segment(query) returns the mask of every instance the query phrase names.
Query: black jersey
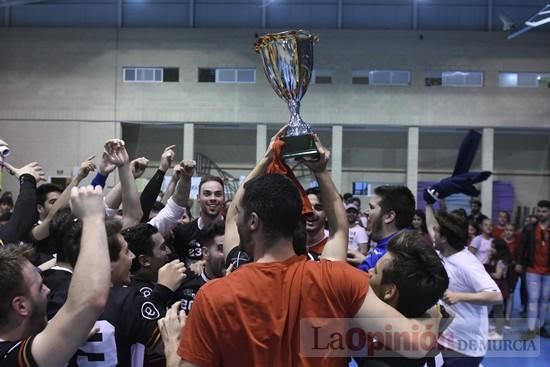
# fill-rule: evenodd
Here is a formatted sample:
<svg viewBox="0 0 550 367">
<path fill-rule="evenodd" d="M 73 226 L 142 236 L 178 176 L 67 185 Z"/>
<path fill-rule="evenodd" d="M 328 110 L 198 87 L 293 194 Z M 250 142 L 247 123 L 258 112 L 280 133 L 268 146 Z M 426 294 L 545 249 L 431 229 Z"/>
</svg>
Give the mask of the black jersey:
<svg viewBox="0 0 550 367">
<path fill-rule="evenodd" d="M 185 311 L 188 315 L 190 311 L 193 303 L 200 288 L 210 280 L 206 275 L 204 271 L 199 275 L 190 275 L 182 285 L 176 290 L 175 295 L 177 299 L 181 301 L 181 309 Z"/>
<path fill-rule="evenodd" d="M 59 310 L 65 303 L 67 299 L 70 283 L 72 276 L 72 272 L 68 269 L 56 266 L 42 272 L 44 284 L 51 290 L 48 296 L 47 315 L 48 320 L 52 319 Z"/>
<path fill-rule="evenodd" d="M 197 240 L 200 230 L 198 223 L 199 219 L 198 218 L 186 224 L 178 224 L 174 229 L 174 246 L 180 260 L 187 266 L 194 262 L 202 259 L 203 255 L 202 246 Z"/>
<path fill-rule="evenodd" d="M 0 342 L 0 366 L 5 367 L 38 367 L 38 365 L 34 359 L 31 352 L 31 347 L 35 336 L 32 336 L 21 341 L 14 342 L 4 341 Z"/>
<path fill-rule="evenodd" d="M 164 317 L 169 301 L 172 297 L 172 292 L 165 287 L 157 285 L 153 289 L 151 294 L 147 299 L 139 291 L 132 287 L 116 287 L 112 288 L 104 311 L 94 326 L 101 330 L 88 339 L 87 343 L 81 347 L 69 363 L 68 367 L 84 367 L 115 366 L 128 367 L 141 366 L 144 360 L 145 348 L 152 349 L 156 346 L 160 338 L 157 320 Z"/>
</svg>

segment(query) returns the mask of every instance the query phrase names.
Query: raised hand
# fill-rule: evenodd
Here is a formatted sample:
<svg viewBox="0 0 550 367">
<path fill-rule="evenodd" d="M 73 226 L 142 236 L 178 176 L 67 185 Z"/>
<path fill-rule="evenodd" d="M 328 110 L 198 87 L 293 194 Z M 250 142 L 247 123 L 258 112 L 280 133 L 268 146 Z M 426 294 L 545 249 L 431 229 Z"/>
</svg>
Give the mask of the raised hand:
<svg viewBox="0 0 550 367">
<path fill-rule="evenodd" d="M 319 138 L 317 134 L 313 133 L 313 137 L 316 147 L 319 152 L 319 158 L 313 159 L 309 159 L 306 157 L 298 159 L 305 164 L 311 171 L 316 172 L 320 172 L 325 170 L 328 162 L 330 158 L 330 151 L 322 145 Z"/>
<path fill-rule="evenodd" d="M 186 316 L 185 311 L 181 309 L 181 300 L 173 304 L 168 310 L 164 318 L 157 320 L 158 327 L 161 335 L 164 346 L 164 353 L 166 357 L 166 367 L 174 367 L 180 364 L 181 360 L 177 352 L 180 342 L 181 335 L 186 322 Z"/>
<path fill-rule="evenodd" d="M 107 176 L 116 169 L 116 165 L 110 162 L 109 158 L 106 152 L 103 152 L 102 156 L 101 161 L 98 167 L 98 170 L 101 175 L 106 177 Z"/>
<path fill-rule="evenodd" d="M 265 153 L 264 154 L 264 159 L 270 160 L 274 157 L 272 157 L 273 153 L 273 146 L 276 140 L 282 137 L 286 134 L 286 132 L 288 129 L 288 124 L 285 124 L 271 139 L 267 149 Z"/>
<path fill-rule="evenodd" d="M 135 159 L 130 162 L 130 167 L 134 178 L 138 178 L 142 176 L 144 173 L 146 168 L 147 168 L 149 161 L 148 159 L 144 157 L 140 157 L 140 158 Z"/>
<path fill-rule="evenodd" d="M 95 171 L 96 167 L 95 163 L 93 161 L 94 157 L 95 158 L 95 154 L 81 163 L 77 177 L 76 177 L 79 182 L 86 178 L 90 172 Z"/>
<path fill-rule="evenodd" d="M 193 160 L 183 160 L 178 164 L 182 166 L 182 177 L 188 179 L 190 179 L 193 175 L 195 170 L 196 162 Z"/>
<path fill-rule="evenodd" d="M 174 147 L 175 149 L 176 145 L 172 145 L 165 148 L 161 156 L 159 168 L 161 171 L 165 172 L 171 167 L 175 154 Z"/>
<path fill-rule="evenodd" d="M 71 197 L 70 204 L 72 212 L 75 216 L 82 219 L 99 218 L 104 218 L 105 214 L 105 209 L 103 201 L 103 193 L 101 187 L 97 185 L 94 189 L 91 185 L 84 187 L 73 187 L 71 191 Z"/>
<path fill-rule="evenodd" d="M 174 291 L 182 284 L 186 277 L 185 271 L 186 271 L 185 265 L 179 260 L 174 260 L 160 268 L 158 272 L 158 283 L 161 284 Z"/>
<path fill-rule="evenodd" d="M 118 167 L 122 166 L 129 163 L 129 158 L 128 154 L 126 150 L 124 141 L 120 139 L 111 139 L 106 141 L 104 147 L 107 157 L 108 161 Z"/>
<path fill-rule="evenodd" d="M 176 181 L 177 182 L 181 177 L 183 171 L 183 167 L 180 162 L 173 167 L 172 174 L 172 180 Z"/>
<path fill-rule="evenodd" d="M 16 168 L 7 162 L 2 162 L 2 166 L 6 167 L 6 168 L 11 175 L 15 175 L 18 179 L 25 174 L 29 174 L 34 177 L 37 183 L 43 180 L 45 181 L 45 173 L 43 169 L 37 162 L 33 162 L 26 165 L 20 168 Z"/>
</svg>

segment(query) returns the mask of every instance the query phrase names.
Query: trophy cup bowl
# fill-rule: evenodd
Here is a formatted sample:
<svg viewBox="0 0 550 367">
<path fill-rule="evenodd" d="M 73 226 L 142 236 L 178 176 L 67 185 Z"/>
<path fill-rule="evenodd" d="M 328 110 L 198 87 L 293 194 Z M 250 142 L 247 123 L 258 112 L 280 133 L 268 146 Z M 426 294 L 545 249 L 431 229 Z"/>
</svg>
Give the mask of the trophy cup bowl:
<svg viewBox="0 0 550 367">
<path fill-rule="evenodd" d="M 310 125 L 303 121 L 299 113 L 301 99 L 306 92 L 311 79 L 313 68 L 313 44 L 318 41 L 317 35 L 303 30 L 292 30 L 279 33 L 268 34 L 259 38 L 255 44 L 256 52 L 260 54 L 265 74 L 269 82 L 279 97 L 287 103 L 290 113 L 289 126 L 283 139 L 285 143 L 282 156 L 283 159 L 305 157 L 312 159 L 318 158 L 319 154 L 312 136 Z"/>
</svg>

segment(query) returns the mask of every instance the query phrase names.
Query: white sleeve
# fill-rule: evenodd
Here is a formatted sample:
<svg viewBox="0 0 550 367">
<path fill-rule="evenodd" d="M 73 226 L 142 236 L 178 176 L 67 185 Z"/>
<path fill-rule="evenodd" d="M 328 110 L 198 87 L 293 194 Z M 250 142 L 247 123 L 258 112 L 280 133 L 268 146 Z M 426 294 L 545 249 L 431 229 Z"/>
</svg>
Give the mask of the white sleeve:
<svg viewBox="0 0 550 367">
<path fill-rule="evenodd" d="M 118 212 L 118 209 L 115 209 L 109 208 L 105 202 L 105 198 L 104 197 L 104 201 L 105 213 L 106 217 L 111 219 L 115 217 Z"/>
<path fill-rule="evenodd" d="M 479 250 L 481 246 L 481 236 L 479 235 L 475 237 L 471 240 L 470 246 Z"/>
<path fill-rule="evenodd" d="M 359 244 L 368 242 L 368 237 L 367 233 L 365 229 L 361 227 L 359 227 L 357 231 L 357 243 Z"/>
<path fill-rule="evenodd" d="M 180 206 L 176 204 L 172 198 L 170 198 L 165 206 L 158 214 L 158 215 L 151 219 L 148 223 L 156 227 L 163 236 L 169 233 L 179 222 L 185 212 L 185 207 Z"/>
<path fill-rule="evenodd" d="M 473 262 L 467 266 L 466 273 L 468 285 L 476 292 L 489 291 L 500 291 L 495 281 L 491 277 L 482 264 L 478 261 L 475 262 Z"/>
</svg>

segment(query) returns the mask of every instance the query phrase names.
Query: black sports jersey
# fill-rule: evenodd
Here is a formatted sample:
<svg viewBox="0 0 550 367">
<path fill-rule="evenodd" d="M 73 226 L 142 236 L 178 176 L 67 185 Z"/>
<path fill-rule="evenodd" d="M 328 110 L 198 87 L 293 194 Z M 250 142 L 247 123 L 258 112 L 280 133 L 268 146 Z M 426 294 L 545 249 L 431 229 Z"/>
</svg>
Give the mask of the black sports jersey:
<svg viewBox="0 0 550 367">
<path fill-rule="evenodd" d="M 161 338 L 157 325 L 157 320 L 165 315 L 168 304 L 173 295 L 169 289 L 156 284 L 149 298 L 144 297 L 139 291 L 131 287 L 116 287 L 112 288 L 104 311 L 94 326 L 101 330 L 88 339 L 87 343 L 81 347 L 69 363 L 68 367 L 90 367 L 117 366 L 126 367 L 141 366 L 143 363 L 145 348 L 153 349 Z"/>
<path fill-rule="evenodd" d="M 5 367 L 38 367 L 38 365 L 34 359 L 31 352 L 31 347 L 35 336 L 32 336 L 19 342 L 12 342 L 4 341 L 0 342 L 0 366 Z"/>
<path fill-rule="evenodd" d="M 67 299 L 69 287 L 72 276 L 71 271 L 67 269 L 56 266 L 47 270 L 42 273 L 44 284 L 51 290 L 48 296 L 47 315 L 48 320 L 52 319 L 62 306 L 63 306 Z"/>
<path fill-rule="evenodd" d="M 184 283 L 176 290 L 176 296 L 181 302 L 181 307 L 188 315 L 190 311 L 196 295 L 199 290 L 204 284 L 210 280 L 203 271 L 200 275 L 195 275 L 188 277 Z"/>
<path fill-rule="evenodd" d="M 180 260 L 187 266 L 194 262 L 202 259 L 203 255 L 202 247 L 197 240 L 200 230 L 198 224 L 198 218 L 186 224 L 178 224 L 174 229 L 174 246 Z"/>
<path fill-rule="evenodd" d="M 151 295 L 155 286 L 155 284 L 148 281 L 136 275 L 132 275 L 134 276 L 131 276 L 131 282 L 129 286 L 130 287 L 142 294 L 145 298 L 149 298 Z"/>
</svg>

